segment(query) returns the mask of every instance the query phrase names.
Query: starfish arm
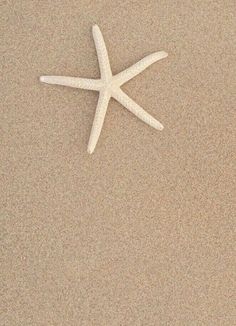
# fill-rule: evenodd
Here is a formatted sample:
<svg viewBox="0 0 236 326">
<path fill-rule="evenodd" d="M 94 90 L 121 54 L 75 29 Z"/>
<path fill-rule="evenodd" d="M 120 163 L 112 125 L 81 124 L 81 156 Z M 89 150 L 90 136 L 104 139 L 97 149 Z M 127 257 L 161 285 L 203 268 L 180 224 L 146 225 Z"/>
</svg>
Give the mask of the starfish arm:
<svg viewBox="0 0 236 326">
<path fill-rule="evenodd" d="M 154 118 L 149 114 L 120 89 L 119 90 L 113 93 L 112 96 L 125 107 L 131 112 L 135 115 L 140 119 L 152 127 L 158 130 L 163 130 L 164 127 L 163 126 L 159 121 Z"/>
<path fill-rule="evenodd" d="M 154 53 L 147 56 L 142 59 L 135 64 L 123 71 L 114 76 L 115 80 L 117 81 L 119 86 L 120 86 L 126 82 L 133 78 L 144 70 L 152 64 L 155 63 L 155 62 L 167 57 L 169 55 L 164 51 L 161 51 Z"/>
<path fill-rule="evenodd" d="M 94 119 L 92 128 L 89 140 L 87 151 L 91 154 L 94 150 L 98 141 L 101 131 L 104 121 L 108 105 L 110 98 L 110 93 L 107 91 L 101 91 L 99 95 L 98 103 L 97 106 Z"/>
<path fill-rule="evenodd" d="M 57 76 L 41 76 L 40 79 L 40 81 L 46 83 L 72 87 L 74 88 L 78 88 L 90 90 L 96 90 L 96 91 L 100 90 L 101 86 L 101 80 L 97 79 L 90 79 L 73 77 Z"/>
<path fill-rule="evenodd" d="M 97 25 L 94 25 L 92 30 L 93 34 L 94 41 L 97 53 L 99 64 L 101 76 L 101 78 L 107 81 L 112 77 L 112 74 L 110 64 L 106 47 L 103 36 L 100 29 Z"/>
</svg>

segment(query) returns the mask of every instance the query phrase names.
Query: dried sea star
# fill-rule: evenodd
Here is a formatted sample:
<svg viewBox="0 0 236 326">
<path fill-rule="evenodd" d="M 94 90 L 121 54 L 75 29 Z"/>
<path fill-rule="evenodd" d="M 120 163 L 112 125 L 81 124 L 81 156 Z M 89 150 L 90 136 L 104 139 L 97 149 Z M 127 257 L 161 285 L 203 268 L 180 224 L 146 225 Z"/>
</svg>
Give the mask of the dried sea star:
<svg viewBox="0 0 236 326">
<path fill-rule="evenodd" d="M 106 47 L 102 34 L 98 26 L 94 25 L 92 30 L 100 68 L 101 78 L 99 79 L 90 79 L 73 77 L 57 76 L 41 76 L 40 81 L 50 84 L 54 84 L 90 90 L 99 91 L 99 97 L 88 146 L 88 151 L 91 155 L 95 148 L 99 138 L 110 99 L 112 97 L 115 99 L 140 119 L 157 130 L 163 130 L 163 125 L 149 114 L 121 90 L 121 86 L 140 73 L 149 66 L 155 62 L 168 56 L 168 54 L 163 51 L 157 52 L 147 56 L 127 69 L 115 75 L 112 75 L 110 64 Z"/>
</svg>

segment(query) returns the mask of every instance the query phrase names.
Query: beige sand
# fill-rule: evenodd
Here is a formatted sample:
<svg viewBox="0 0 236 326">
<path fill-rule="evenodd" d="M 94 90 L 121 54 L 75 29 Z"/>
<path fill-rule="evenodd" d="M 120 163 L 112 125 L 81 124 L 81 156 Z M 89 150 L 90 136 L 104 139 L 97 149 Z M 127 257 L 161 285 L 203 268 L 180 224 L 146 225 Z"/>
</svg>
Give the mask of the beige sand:
<svg viewBox="0 0 236 326">
<path fill-rule="evenodd" d="M 146 1 L 81 0 L 45 1 L 27 0 L 9 1 L 0 0 L 1 40 L 0 44 L 1 142 L 1 237 L 3 245 L 3 260 L 1 267 L 3 286 L 1 326 L 91 326 L 226 325 L 233 326 L 236 322 L 233 306 L 234 283 L 233 246 L 235 178 L 235 76 L 234 72 L 235 50 L 235 1 L 193 0 L 189 1 L 153 0 Z M 150 53 L 162 50 L 168 51 L 169 57 L 153 65 L 124 86 L 123 90 L 165 126 L 162 133 L 150 128 L 112 99 L 96 150 L 91 157 L 86 150 L 99 94 L 93 92 L 39 83 L 39 75 L 60 75 L 99 78 L 99 69 L 90 27 L 95 23 L 100 26 L 106 41 L 113 72 L 118 73 Z"/>
</svg>

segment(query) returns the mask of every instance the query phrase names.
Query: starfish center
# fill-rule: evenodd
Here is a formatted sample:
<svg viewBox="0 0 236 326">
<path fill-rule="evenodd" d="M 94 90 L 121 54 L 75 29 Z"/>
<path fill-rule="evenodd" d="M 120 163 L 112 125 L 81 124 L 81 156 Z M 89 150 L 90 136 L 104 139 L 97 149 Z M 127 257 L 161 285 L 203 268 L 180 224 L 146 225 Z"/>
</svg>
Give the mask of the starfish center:
<svg viewBox="0 0 236 326">
<path fill-rule="evenodd" d="M 118 89 L 116 88 L 120 88 L 119 87 L 113 77 L 112 77 L 108 80 L 106 80 L 102 82 L 102 89 L 111 93 L 113 93 L 111 92 Z"/>
</svg>

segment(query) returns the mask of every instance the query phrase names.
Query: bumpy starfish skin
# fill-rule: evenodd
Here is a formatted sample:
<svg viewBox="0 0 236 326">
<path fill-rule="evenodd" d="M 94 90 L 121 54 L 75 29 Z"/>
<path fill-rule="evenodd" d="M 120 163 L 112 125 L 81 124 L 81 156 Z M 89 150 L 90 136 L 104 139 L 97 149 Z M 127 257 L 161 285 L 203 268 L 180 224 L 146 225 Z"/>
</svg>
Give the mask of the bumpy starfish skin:
<svg viewBox="0 0 236 326">
<path fill-rule="evenodd" d="M 126 108 L 140 119 L 157 130 L 162 130 L 163 128 L 162 124 L 145 111 L 127 95 L 122 91 L 120 87 L 155 62 L 168 56 L 168 54 L 163 51 L 157 52 L 147 56 L 127 69 L 113 76 L 112 73 L 105 43 L 101 32 L 98 26 L 94 24 L 93 29 L 93 36 L 97 53 L 101 77 L 100 79 L 90 79 L 73 77 L 55 76 L 41 76 L 40 81 L 50 84 L 54 84 L 89 90 L 98 91 L 99 93 L 99 97 L 94 119 L 89 141 L 88 146 L 88 152 L 91 154 L 94 150 L 98 141 L 104 121 L 110 98 L 112 97 L 122 104 Z"/>
</svg>

